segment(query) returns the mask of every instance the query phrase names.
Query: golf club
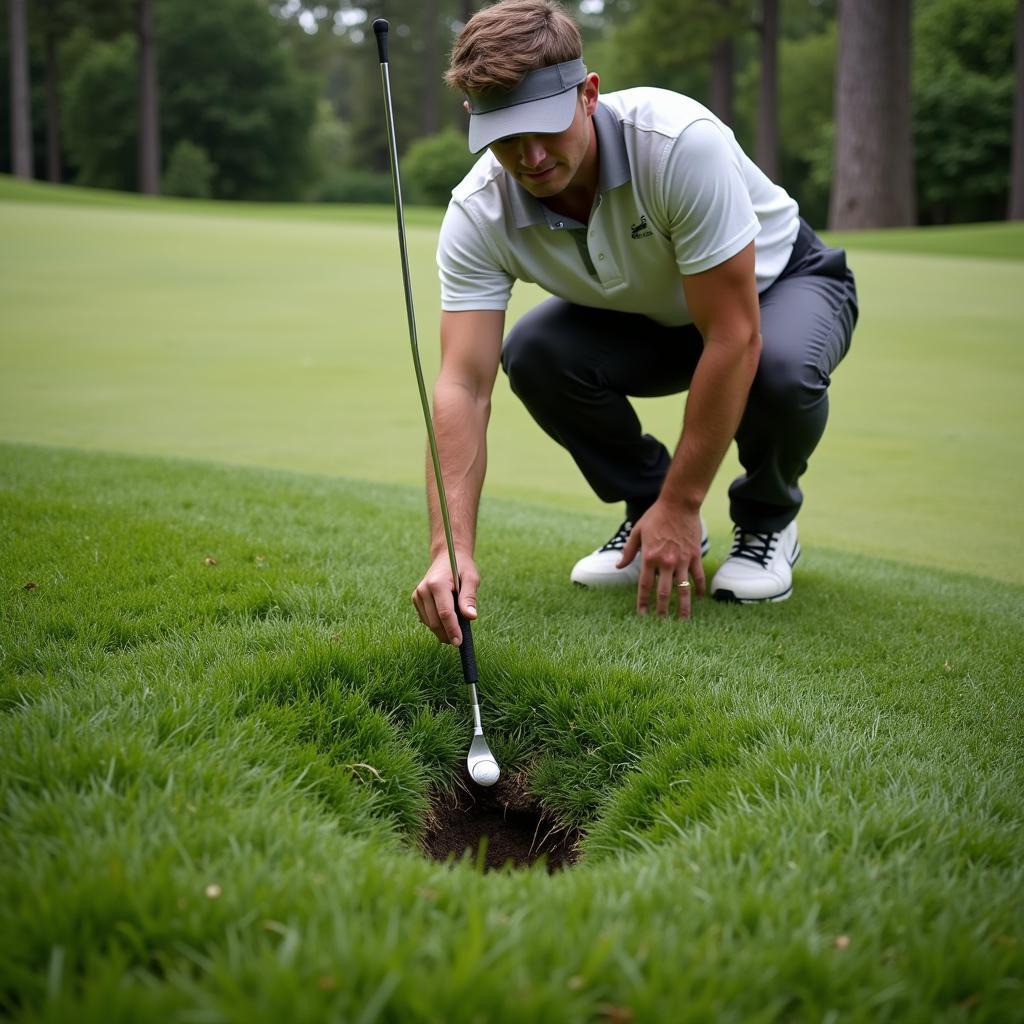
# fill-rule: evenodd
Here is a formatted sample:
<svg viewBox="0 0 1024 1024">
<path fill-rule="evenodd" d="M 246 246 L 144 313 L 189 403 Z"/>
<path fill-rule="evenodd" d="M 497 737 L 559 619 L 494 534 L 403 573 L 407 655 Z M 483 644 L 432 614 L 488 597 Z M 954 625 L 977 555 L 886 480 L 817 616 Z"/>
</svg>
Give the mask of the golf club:
<svg viewBox="0 0 1024 1024">
<path fill-rule="evenodd" d="M 398 228 L 398 233 L 410 342 L 420 398 L 427 432 L 440 511 L 455 589 L 454 593 L 455 609 L 462 635 L 460 653 L 464 678 L 469 690 L 473 713 L 474 733 L 467 759 L 467 768 L 471 778 L 480 786 L 491 786 L 498 781 L 500 769 L 484 738 L 476 685 L 478 677 L 470 623 L 463 615 L 459 606 L 460 576 L 458 570 L 435 433 L 420 360 L 408 257 L 389 72 L 388 43 L 389 21 L 377 18 L 372 25 L 377 41 L 387 122 L 389 153 Z"/>
</svg>

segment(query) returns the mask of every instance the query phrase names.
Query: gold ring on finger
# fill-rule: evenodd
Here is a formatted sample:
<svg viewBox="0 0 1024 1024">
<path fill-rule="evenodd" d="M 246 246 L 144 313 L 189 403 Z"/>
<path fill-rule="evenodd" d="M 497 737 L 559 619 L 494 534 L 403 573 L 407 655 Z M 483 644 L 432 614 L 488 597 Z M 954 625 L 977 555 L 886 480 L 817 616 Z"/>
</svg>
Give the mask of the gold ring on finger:
<svg viewBox="0 0 1024 1024">
<path fill-rule="evenodd" d="M 677 583 L 676 585 L 677 589 L 688 589 L 690 586 L 690 581 L 686 580 Z"/>
</svg>

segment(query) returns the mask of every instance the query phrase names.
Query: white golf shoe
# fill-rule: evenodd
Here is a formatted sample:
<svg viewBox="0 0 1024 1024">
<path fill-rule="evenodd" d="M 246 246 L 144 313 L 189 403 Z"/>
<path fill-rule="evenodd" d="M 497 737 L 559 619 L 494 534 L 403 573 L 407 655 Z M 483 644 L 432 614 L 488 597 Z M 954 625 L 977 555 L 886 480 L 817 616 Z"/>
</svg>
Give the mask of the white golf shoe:
<svg viewBox="0 0 1024 1024">
<path fill-rule="evenodd" d="M 573 567 L 570 579 L 575 584 L 587 587 L 610 587 L 636 585 L 641 572 L 642 558 L 639 553 L 628 566 L 620 569 L 616 567 L 634 524 L 629 520 L 625 520 L 611 539 L 601 547 L 579 560 Z M 701 555 L 706 555 L 710 547 L 706 526 L 701 518 Z"/>
<path fill-rule="evenodd" d="M 801 555 L 795 520 L 782 531 L 757 533 L 744 531 L 734 526 L 734 543 L 729 557 L 720 567 L 712 580 L 711 593 L 716 600 L 749 603 L 768 601 L 776 602 L 786 600 L 792 593 L 792 567 Z"/>
</svg>

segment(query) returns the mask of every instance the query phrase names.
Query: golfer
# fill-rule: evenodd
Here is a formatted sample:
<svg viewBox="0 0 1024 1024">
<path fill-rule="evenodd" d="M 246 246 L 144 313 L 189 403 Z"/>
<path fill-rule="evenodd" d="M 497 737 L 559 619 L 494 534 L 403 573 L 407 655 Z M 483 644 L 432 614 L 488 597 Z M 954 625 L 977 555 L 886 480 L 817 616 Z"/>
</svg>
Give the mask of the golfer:
<svg viewBox="0 0 1024 1024">
<path fill-rule="evenodd" d="M 856 288 L 843 251 L 827 248 L 799 215 L 797 203 L 743 153 L 730 129 L 700 103 L 674 92 L 642 87 L 600 96 L 598 75 L 584 66 L 579 28 L 553 0 L 503 0 L 473 15 L 457 38 L 445 80 L 467 96 L 470 151 L 484 154 L 451 195 L 436 251 L 442 292 L 441 367 L 434 393 L 434 414 L 461 582 L 460 611 L 474 619 L 480 575 L 473 558 L 477 512 L 486 466 L 486 435 L 492 390 L 499 366 L 539 426 L 568 452 L 600 500 L 625 504 L 624 520 L 609 541 L 575 563 L 569 578 L 582 586 L 635 586 L 637 612 L 669 613 L 673 593 L 679 617 L 691 615 L 691 592 L 705 594 L 703 501 L 732 439 L 744 471 L 729 487 L 733 549 L 710 583 L 713 597 L 741 602 L 780 601 L 792 594 L 792 568 L 800 554 L 796 521 L 804 497 L 798 483 L 827 424 L 829 377 L 848 350 L 857 315 Z M 461 643 L 450 565 L 434 486 L 429 473 L 433 562 L 412 596 L 421 620 L 442 642 Z M 628 397 L 674 395 L 688 390 L 680 438 L 672 452 L 643 430 Z M 514 281 L 535 282 L 551 294 L 505 333 L 505 313 Z"/>
</svg>

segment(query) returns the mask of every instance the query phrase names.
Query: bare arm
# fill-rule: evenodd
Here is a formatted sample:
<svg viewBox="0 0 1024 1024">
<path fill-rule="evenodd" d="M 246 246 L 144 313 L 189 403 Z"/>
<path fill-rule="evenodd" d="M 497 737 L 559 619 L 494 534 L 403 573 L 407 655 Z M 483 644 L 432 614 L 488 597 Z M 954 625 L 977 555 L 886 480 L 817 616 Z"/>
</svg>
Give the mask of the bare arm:
<svg viewBox="0 0 1024 1024">
<path fill-rule="evenodd" d="M 486 432 L 490 413 L 491 397 L 499 363 L 504 324 L 504 312 L 486 310 L 441 313 L 441 369 L 434 389 L 433 416 L 457 561 L 461 578 L 460 603 L 463 614 L 474 619 L 479 576 L 473 558 L 479 500 L 486 470 Z M 428 455 L 427 488 L 431 528 L 431 566 L 411 596 L 421 619 L 441 642 L 462 643 L 452 596 L 454 588 L 432 467 Z"/>
<path fill-rule="evenodd" d="M 686 510 L 698 512 L 739 425 L 758 363 L 761 347 L 759 305 L 754 268 L 754 243 L 726 262 L 702 274 L 683 278 L 687 303 L 705 344 L 692 381 L 685 414 L 683 433 L 662 489 L 660 497 Z"/>
<path fill-rule="evenodd" d="M 754 268 L 753 242 L 735 256 L 709 271 L 682 279 L 688 305 L 704 341 L 704 350 L 692 379 L 682 434 L 657 501 L 637 524 L 625 548 L 620 566 L 630 562 L 642 544 L 644 562 L 638 586 L 638 612 L 647 612 L 650 594 L 657 573 L 656 607 L 659 614 L 666 615 L 673 586 L 693 576 L 698 593 L 704 593 L 705 583 L 700 554 L 699 510 L 738 427 L 757 367 L 761 348 L 759 305 Z M 688 618 L 690 611 L 689 591 L 680 590 L 678 615 Z"/>
</svg>

